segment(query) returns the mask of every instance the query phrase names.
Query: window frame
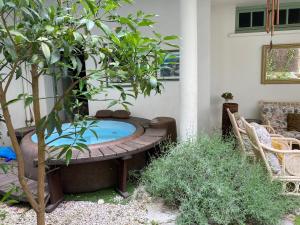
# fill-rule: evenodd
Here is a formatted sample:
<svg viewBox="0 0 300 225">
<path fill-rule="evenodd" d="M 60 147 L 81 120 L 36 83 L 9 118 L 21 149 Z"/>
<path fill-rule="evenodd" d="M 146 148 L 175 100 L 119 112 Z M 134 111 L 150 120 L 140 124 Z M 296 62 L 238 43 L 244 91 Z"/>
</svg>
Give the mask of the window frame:
<svg viewBox="0 0 300 225">
<path fill-rule="evenodd" d="M 253 5 L 255 6 L 250 6 L 236 7 L 235 24 L 235 33 L 243 33 L 260 32 L 264 32 L 265 30 L 265 26 L 262 26 L 252 27 L 253 17 L 253 12 L 259 12 L 263 11 L 264 13 L 263 24 L 265 24 L 266 16 L 266 6 L 264 5 Z M 275 27 L 275 31 L 297 30 L 300 30 L 300 23 L 290 24 L 288 24 L 289 12 L 290 9 L 300 9 L 300 2 L 294 2 L 292 3 L 284 3 L 280 4 L 280 10 L 286 10 L 286 24 L 282 25 L 276 25 Z M 250 18 L 250 27 L 239 27 L 239 14 L 241 13 L 251 13 Z"/>
</svg>

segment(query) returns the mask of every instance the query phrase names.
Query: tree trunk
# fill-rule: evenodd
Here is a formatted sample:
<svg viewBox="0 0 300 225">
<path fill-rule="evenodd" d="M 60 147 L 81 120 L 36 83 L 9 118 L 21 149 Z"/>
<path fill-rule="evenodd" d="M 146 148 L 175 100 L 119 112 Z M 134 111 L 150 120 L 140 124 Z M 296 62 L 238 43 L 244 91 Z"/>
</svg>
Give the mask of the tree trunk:
<svg viewBox="0 0 300 225">
<path fill-rule="evenodd" d="M 8 132 L 12 145 L 17 157 L 18 169 L 18 176 L 19 182 L 23 190 L 28 201 L 32 207 L 35 211 L 38 211 L 38 204 L 35 199 L 33 195 L 30 191 L 27 182 L 25 178 L 25 171 L 24 160 L 22 152 L 15 133 L 10 114 L 7 104 L 6 93 L 3 88 L 2 83 L 0 83 L 0 101 L 3 114 Z M 13 74 L 10 75 L 13 76 Z"/>
<path fill-rule="evenodd" d="M 45 191 L 45 141 L 44 128 L 38 128 L 40 129 L 36 129 L 36 132 L 38 140 L 38 199 L 39 209 L 37 212 L 37 224 L 40 225 L 44 225 L 45 223 L 45 197 L 44 199 Z M 31 68 L 32 84 L 33 106 L 33 107 L 35 122 L 36 128 L 41 118 L 40 106 L 39 97 L 39 78 L 38 69 L 37 65 L 32 65 Z"/>
</svg>

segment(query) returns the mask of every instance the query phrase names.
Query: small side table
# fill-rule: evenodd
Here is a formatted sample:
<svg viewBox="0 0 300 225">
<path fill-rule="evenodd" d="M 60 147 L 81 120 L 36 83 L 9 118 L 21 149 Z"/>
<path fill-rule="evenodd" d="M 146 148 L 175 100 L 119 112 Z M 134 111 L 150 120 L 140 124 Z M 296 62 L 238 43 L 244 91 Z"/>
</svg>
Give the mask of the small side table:
<svg viewBox="0 0 300 225">
<path fill-rule="evenodd" d="M 238 104 L 236 103 L 225 103 L 223 104 L 222 119 L 222 134 L 223 138 L 227 138 L 230 135 L 232 128 L 231 122 L 227 112 L 227 109 L 229 109 L 231 113 L 235 113 L 238 112 Z"/>
</svg>

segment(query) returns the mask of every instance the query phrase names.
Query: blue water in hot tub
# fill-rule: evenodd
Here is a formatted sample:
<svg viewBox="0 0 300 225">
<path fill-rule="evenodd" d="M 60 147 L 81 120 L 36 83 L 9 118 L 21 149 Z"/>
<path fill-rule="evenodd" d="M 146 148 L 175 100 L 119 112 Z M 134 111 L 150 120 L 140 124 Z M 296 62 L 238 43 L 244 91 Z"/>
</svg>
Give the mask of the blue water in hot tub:
<svg viewBox="0 0 300 225">
<path fill-rule="evenodd" d="M 96 144 L 112 141 L 116 141 L 116 140 L 130 136 L 135 133 L 136 127 L 129 123 L 120 121 L 106 120 L 101 120 L 97 121 L 88 121 L 87 124 L 91 126 L 84 133 L 82 137 L 74 133 L 81 129 L 77 126 L 76 128 L 69 123 L 62 124 L 62 129 L 63 131 L 61 135 L 59 135 L 56 130 L 50 136 L 46 138 L 46 143 L 49 143 L 48 146 L 54 146 L 69 145 L 74 144 L 74 140 L 79 138 L 83 138 L 86 142 L 77 141 L 77 143 L 81 142 L 87 145 Z M 37 143 L 37 136 L 35 133 L 31 138 L 34 143 Z M 63 138 L 65 137 L 58 138 L 59 136 L 64 136 L 65 135 L 69 135 L 68 138 Z M 96 132 L 98 137 L 95 136 L 94 132 Z"/>
</svg>

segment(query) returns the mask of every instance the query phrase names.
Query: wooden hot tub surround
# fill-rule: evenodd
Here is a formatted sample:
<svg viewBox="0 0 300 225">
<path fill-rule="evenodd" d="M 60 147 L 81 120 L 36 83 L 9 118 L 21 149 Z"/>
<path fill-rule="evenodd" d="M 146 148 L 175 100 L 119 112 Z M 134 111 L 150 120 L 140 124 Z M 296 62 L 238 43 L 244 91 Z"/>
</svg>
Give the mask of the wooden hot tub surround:
<svg viewBox="0 0 300 225">
<path fill-rule="evenodd" d="M 54 210 L 58 204 L 62 201 L 64 193 L 75 193 L 96 191 L 102 188 L 111 186 L 116 184 L 117 190 L 122 196 L 127 197 L 126 186 L 127 182 L 128 170 L 133 169 L 140 169 L 144 167 L 146 163 L 145 158 L 148 151 L 156 147 L 170 135 L 168 129 L 163 126 L 151 127 L 151 121 L 146 119 L 134 117 L 127 119 L 120 119 L 108 118 L 102 119 L 122 121 L 133 124 L 137 129 L 133 135 L 114 141 L 97 144 L 89 145 L 89 151 L 80 151 L 74 148 L 72 157 L 68 166 L 66 166 L 65 158 L 57 159 L 57 152 L 48 152 L 46 158 L 46 165 L 48 166 L 47 177 L 49 196 L 49 201 L 47 209 L 48 212 Z M 37 178 L 36 172 L 37 160 L 37 144 L 32 141 L 31 137 L 35 132 L 31 132 L 24 137 L 21 143 L 21 147 L 24 154 L 24 158 L 27 163 L 25 164 L 26 175 L 29 179 L 36 180 Z M 176 129 L 176 124 L 174 119 L 175 127 Z"/>
</svg>

